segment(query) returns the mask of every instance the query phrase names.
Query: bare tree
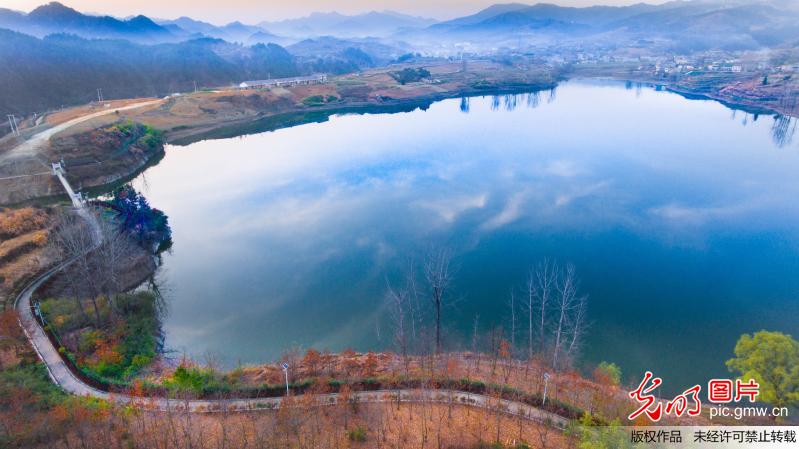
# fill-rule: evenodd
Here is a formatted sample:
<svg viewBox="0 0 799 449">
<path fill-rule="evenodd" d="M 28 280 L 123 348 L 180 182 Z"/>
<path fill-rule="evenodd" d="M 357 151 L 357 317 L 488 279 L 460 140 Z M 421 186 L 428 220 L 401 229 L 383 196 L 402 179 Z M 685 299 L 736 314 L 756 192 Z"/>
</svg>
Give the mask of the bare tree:
<svg viewBox="0 0 799 449">
<path fill-rule="evenodd" d="M 527 312 L 528 328 L 528 357 L 533 358 L 534 333 L 538 333 L 538 342 L 542 352 L 551 358 L 551 368 L 560 369 L 576 355 L 587 326 L 586 311 L 588 298 L 579 294 L 579 283 L 574 266 L 570 264 L 561 269 L 556 262 L 544 261 L 530 274 L 527 284 L 527 297 L 524 306 Z"/>
<path fill-rule="evenodd" d="M 430 298 L 435 309 L 435 351 L 437 355 L 441 349 L 441 334 L 442 308 L 449 288 L 450 288 L 454 275 L 451 265 L 451 252 L 445 249 L 441 249 L 430 254 L 424 264 L 424 273 L 430 292 Z"/>
<path fill-rule="evenodd" d="M 112 296 L 121 292 L 124 287 L 120 282 L 122 273 L 126 268 L 125 260 L 131 257 L 138 249 L 136 244 L 126 232 L 122 231 L 115 222 L 99 217 L 93 217 L 93 223 L 87 223 L 87 219 L 72 211 L 63 211 L 57 218 L 51 240 L 54 250 L 66 260 L 75 259 L 69 270 L 69 275 L 78 278 L 80 282 L 68 279 L 68 289 L 73 293 L 79 309 L 83 313 L 82 299 L 90 298 L 93 306 L 95 324 L 100 325 L 101 319 L 98 297 L 104 295 L 113 306 Z M 81 289 L 76 287 L 82 285 Z"/>
<path fill-rule="evenodd" d="M 475 315 L 473 319 L 473 325 L 471 343 L 471 348 L 472 356 L 475 357 L 475 368 L 477 372 L 479 372 L 481 359 L 480 356 L 481 352 L 478 352 L 479 335 L 478 331 L 479 327 L 479 315 Z M 471 370 L 472 364 L 470 361 L 467 365 L 467 378 L 471 378 Z"/>
<path fill-rule="evenodd" d="M 95 245 L 91 229 L 85 221 L 75 213 L 71 211 L 61 211 L 56 218 L 55 225 L 51 234 L 50 242 L 52 246 L 52 250 L 66 260 L 74 260 L 72 267 L 77 271 L 77 275 L 81 277 L 90 291 L 85 293 L 95 298 L 97 293 L 89 261 L 88 254 Z M 81 315 L 86 316 L 81 297 L 84 293 L 78 291 L 70 287 Z M 95 318 L 98 325 L 100 320 L 98 307 L 95 300 L 94 305 Z M 67 285 L 74 286 L 71 282 Z"/>
<path fill-rule="evenodd" d="M 557 321 L 553 336 L 554 342 L 552 360 L 552 369 L 560 369 L 562 362 L 562 357 L 570 356 L 575 348 L 579 346 L 579 340 L 584 331 L 585 323 L 585 309 L 588 297 L 582 297 L 578 295 L 579 285 L 574 265 L 568 264 L 564 270 L 558 270 L 555 304 Z"/>
<path fill-rule="evenodd" d="M 121 277 L 126 267 L 125 261 L 131 258 L 139 248 L 128 233 L 124 232 L 116 223 L 106 220 L 98 220 L 99 230 L 102 237 L 102 243 L 96 250 L 93 258 L 95 266 L 93 271 L 101 291 L 110 300 L 113 307 L 114 303 L 111 299 L 116 294 L 121 293 L 125 286 L 121 283 Z"/>
<path fill-rule="evenodd" d="M 579 350 L 582 342 L 582 338 L 588 328 L 588 324 L 586 319 L 588 296 L 580 296 L 576 301 L 572 315 L 570 326 L 571 339 L 565 353 L 567 359 L 573 358 Z"/>
<path fill-rule="evenodd" d="M 410 327 L 410 341 L 414 347 L 418 339 L 418 328 L 420 325 L 421 314 L 419 310 L 419 289 L 416 276 L 416 268 L 414 262 L 410 261 L 407 268 L 407 273 L 405 278 L 406 282 L 406 288 L 409 294 L 408 303 L 408 315 Z"/>
<path fill-rule="evenodd" d="M 548 260 L 544 260 L 534 270 L 530 272 L 527 283 L 527 301 L 526 306 L 528 314 L 528 357 L 532 359 L 534 352 L 534 338 L 535 328 L 537 328 L 539 346 L 542 352 L 546 350 L 548 319 L 547 313 L 550 307 L 552 292 L 557 280 L 557 269 L 556 265 Z"/>
<path fill-rule="evenodd" d="M 526 298 L 526 302 L 524 305 L 527 313 L 528 329 L 527 336 L 528 356 L 528 360 L 533 359 L 534 349 L 534 322 L 536 299 L 534 284 L 534 276 L 532 271 L 531 271 L 527 281 Z"/>
<path fill-rule="evenodd" d="M 515 351 L 516 345 L 517 321 L 516 314 L 517 310 L 515 294 L 515 290 L 511 290 L 509 299 L 508 304 L 510 314 L 509 318 L 510 322 L 510 341 L 511 351 Z"/>
<path fill-rule="evenodd" d="M 389 282 L 387 289 L 386 297 L 394 323 L 394 342 L 397 346 L 402 356 L 406 375 L 408 370 L 408 337 L 406 329 L 407 323 L 406 323 L 409 310 L 410 295 L 407 289 L 393 289 Z"/>
</svg>

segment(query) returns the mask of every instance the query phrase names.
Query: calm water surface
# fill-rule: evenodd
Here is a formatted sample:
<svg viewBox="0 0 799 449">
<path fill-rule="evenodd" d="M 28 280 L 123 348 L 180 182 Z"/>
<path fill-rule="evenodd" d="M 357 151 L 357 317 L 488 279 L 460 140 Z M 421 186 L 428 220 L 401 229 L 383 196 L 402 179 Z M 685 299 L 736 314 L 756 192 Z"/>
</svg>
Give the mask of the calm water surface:
<svg viewBox="0 0 799 449">
<path fill-rule="evenodd" d="M 271 360 L 289 346 L 364 350 L 391 346 L 383 305 L 386 279 L 395 277 L 410 259 L 420 259 L 433 245 L 453 248 L 458 269 L 453 295 L 459 301 L 446 315 L 451 342 L 468 333 L 476 314 L 485 329 L 506 319 L 509 290 L 521 287 L 532 265 L 545 258 L 575 263 L 590 302 L 591 327 L 583 357 L 592 362 L 607 360 L 621 364 L 628 379 L 653 369 L 674 391 L 727 373 L 724 364 L 740 334 L 765 329 L 799 333 L 799 146 L 789 138 L 795 123 L 733 111 L 713 101 L 689 101 L 675 94 L 621 84 L 570 82 L 551 93 L 443 101 L 411 113 L 335 116 L 328 122 L 168 149 L 165 159 L 135 180 L 135 185 L 169 215 L 175 242 L 161 269 L 171 302 L 165 325 L 168 347 L 199 357 L 210 352 L 229 364 Z"/>
</svg>

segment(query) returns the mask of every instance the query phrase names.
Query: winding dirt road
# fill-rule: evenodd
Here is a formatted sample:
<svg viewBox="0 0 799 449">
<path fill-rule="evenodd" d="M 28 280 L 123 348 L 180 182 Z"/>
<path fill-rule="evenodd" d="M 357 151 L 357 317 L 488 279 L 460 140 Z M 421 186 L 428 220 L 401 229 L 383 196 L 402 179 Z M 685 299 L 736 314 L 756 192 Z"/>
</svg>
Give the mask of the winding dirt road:
<svg viewBox="0 0 799 449">
<path fill-rule="evenodd" d="M 74 376 L 34 316 L 31 306 L 31 299 L 36 290 L 52 276 L 72 263 L 74 259 L 65 262 L 41 275 L 30 283 L 16 298 L 15 306 L 19 314 L 20 323 L 36 352 L 47 368 L 51 380 L 68 393 L 81 396 L 88 396 L 124 404 L 135 403 L 148 410 L 163 411 L 208 413 L 213 412 L 274 410 L 281 406 L 283 398 L 229 399 L 211 400 L 182 400 L 159 397 L 150 397 L 142 398 L 102 391 L 86 384 Z M 468 392 L 448 390 L 404 390 L 355 391 L 350 397 L 360 402 L 369 403 L 384 403 L 397 402 L 408 403 L 431 402 L 469 406 L 497 411 L 536 422 L 547 423 L 562 429 L 568 424 L 569 419 L 520 402 L 502 400 Z M 340 400 L 338 394 L 316 395 L 317 406 L 334 405 Z"/>
<path fill-rule="evenodd" d="M 89 386 L 73 375 L 35 318 L 30 306 L 33 293 L 49 278 L 73 262 L 67 261 L 40 276 L 29 284 L 17 298 L 16 305 L 22 326 L 36 352 L 44 363 L 53 382 L 69 393 L 82 396 L 88 396 L 120 403 L 135 403 L 149 410 L 178 412 L 185 411 L 203 413 L 211 412 L 272 410 L 280 407 L 283 398 L 232 399 L 218 400 L 181 400 L 159 397 L 142 398 L 105 392 Z M 350 396 L 362 403 L 380 403 L 401 402 L 406 403 L 431 402 L 469 406 L 493 410 L 537 422 L 548 423 L 559 428 L 565 428 L 569 420 L 563 417 L 520 402 L 501 400 L 483 395 L 451 390 L 381 390 L 375 391 L 354 392 Z M 338 394 L 316 395 L 316 405 L 335 405 L 339 399 Z"/>
<path fill-rule="evenodd" d="M 46 144 L 52 136 L 76 125 L 98 117 L 124 111 L 155 105 L 161 103 L 163 99 L 156 99 L 136 103 L 116 108 L 110 108 L 73 119 L 57 125 L 33 135 L 29 139 L 13 148 L 5 154 L 0 155 L 0 163 L 7 159 L 12 159 L 29 156 L 35 156 L 43 144 Z"/>
</svg>

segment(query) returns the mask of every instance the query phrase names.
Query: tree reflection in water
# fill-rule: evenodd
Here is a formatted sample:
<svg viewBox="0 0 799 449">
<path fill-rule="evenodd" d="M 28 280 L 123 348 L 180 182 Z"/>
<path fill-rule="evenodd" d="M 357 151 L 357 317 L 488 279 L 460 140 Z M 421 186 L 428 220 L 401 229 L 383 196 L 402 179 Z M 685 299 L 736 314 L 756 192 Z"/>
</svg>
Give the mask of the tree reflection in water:
<svg viewBox="0 0 799 449">
<path fill-rule="evenodd" d="M 791 144 L 797 126 L 797 122 L 793 117 L 782 115 L 775 115 L 771 130 L 772 138 L 774 142 L 780 149 Z"/>
<path fill-rule="evenodd" d="M 524 104 L 527 108 L 532 109 L 536 108 L 540 105 L 541 97 L 540 91 L 518 94 L 495 95 L 491 96 L 491 111 L 498 111 L 502 107 L 507 111 L 514 111 L 520 104 Z M 470 97 L 461 97 L 459 108 L 462 113 L 470 113 Z M 550 97 L 549 102 L 551 102 L 553 97 L 552 91 L 550 91 Z"/>
</svg>

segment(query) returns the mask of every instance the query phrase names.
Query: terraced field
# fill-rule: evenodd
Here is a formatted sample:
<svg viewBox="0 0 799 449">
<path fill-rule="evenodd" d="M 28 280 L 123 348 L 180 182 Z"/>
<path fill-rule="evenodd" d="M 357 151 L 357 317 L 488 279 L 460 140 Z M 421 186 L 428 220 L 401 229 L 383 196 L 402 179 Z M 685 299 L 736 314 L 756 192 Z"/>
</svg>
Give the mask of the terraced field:
<svg viewBox="0 0 799 449">
<path fill-rule="evenodd" d="M 51 262 L 46 250 L 50 221 L 50 210 L 28 207 L 20 209 L 0 209 L 0 308 L 5 309 L 14 291 L 27 280 Z"/>
</svg>

